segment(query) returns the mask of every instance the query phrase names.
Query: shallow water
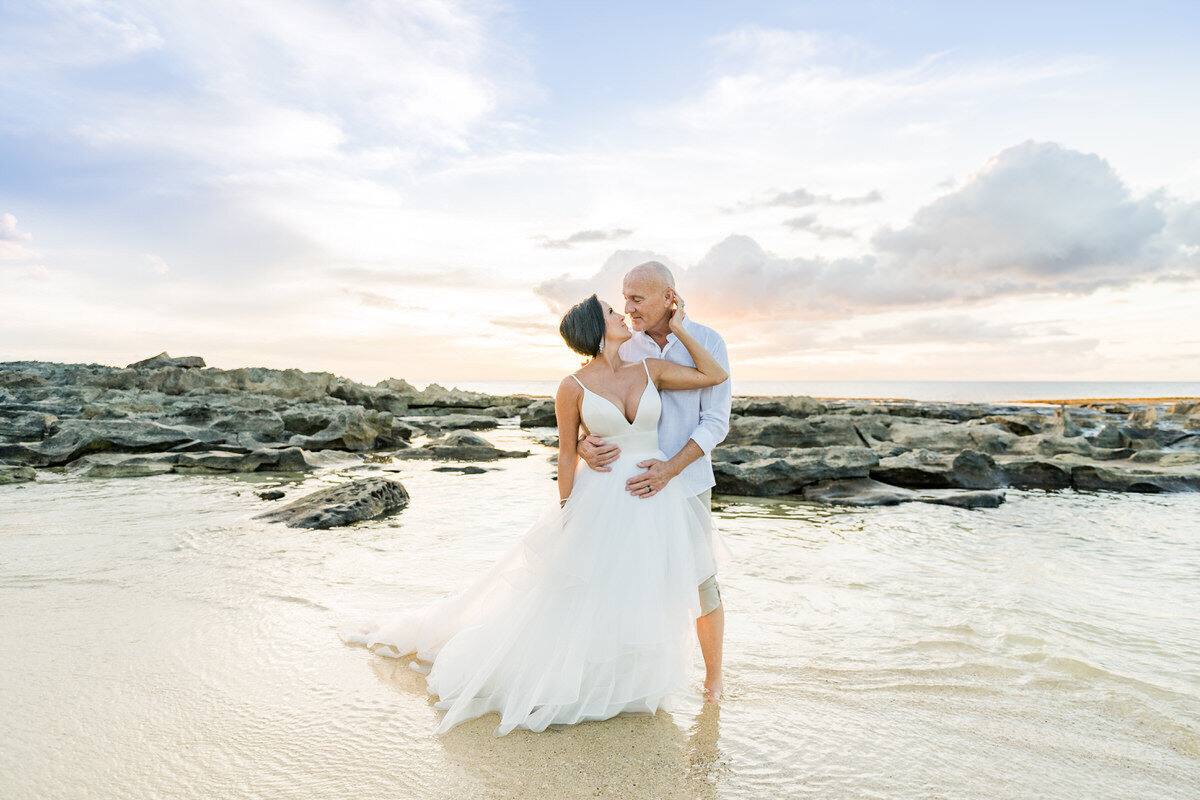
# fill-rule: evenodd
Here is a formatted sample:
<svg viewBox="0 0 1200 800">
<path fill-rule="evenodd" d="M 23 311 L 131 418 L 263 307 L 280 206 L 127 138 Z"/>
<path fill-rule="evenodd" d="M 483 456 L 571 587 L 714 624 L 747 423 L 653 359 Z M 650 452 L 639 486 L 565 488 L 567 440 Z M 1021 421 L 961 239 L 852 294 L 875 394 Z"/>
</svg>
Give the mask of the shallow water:
<svg viewBox="0 0 1200 800">
<path fill-rule="evenodd" d="M 64 476 L 0 488 L 0 701 L 0 795 L 6 798 L 279 798 L 358 797 L 381 792 L 418 797 L 985 798 L 1194 798 L 1200 795 L 1200 494 L 1137 495 L 1009 490 L 1007 504 L 986 511 L 917 504 L 871 509 L 839 509 L 794 502 L 717 497 L 717 520 L 737 559 L 721 576 L 727 614 L 726 663 L 730 698 L 719 708 L 688 698 L 684 709 L 494 739 L 495 715 L 464 724 L 440 739 L 422 676 L 401 662 L 340 644 L 332 625 L 343 612 L 382 610 L 433 598 L 471 579 L 531 523 L 554 492 L 547 450 L 512 428 L 487 435 L 501 446 L 534 450 L 534 456 L 473 476 L 431 471 L 438 464 L 407 462 L 342 469 L 291 483 L 267 476 L 176 476 L 84 481 Z M 271 505 L 254 492 L 281 485 L 292 495 L 379 469 L 396 471 L 413 496 L 411 507 L 390 518 L 330 531 L 295 530 L 250 518 Z M 697 650 L 695 687 L 703 676 Z"/>
</svg>

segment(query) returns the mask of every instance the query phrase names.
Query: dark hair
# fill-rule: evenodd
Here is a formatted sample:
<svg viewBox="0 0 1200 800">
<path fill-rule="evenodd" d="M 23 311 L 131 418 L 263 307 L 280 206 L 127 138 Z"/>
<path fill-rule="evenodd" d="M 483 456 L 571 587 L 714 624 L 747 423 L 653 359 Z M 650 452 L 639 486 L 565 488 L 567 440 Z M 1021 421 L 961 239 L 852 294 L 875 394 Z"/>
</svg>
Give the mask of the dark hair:
<svg viewBox="0 0 1200 800">
<path fill-rule="evenodd" d="M 606 327 L 603 309 L 596 293 L 566 311 L 561 321 L 559 331 L 568 346 L 576 352 L 589 357 L 597 356 L 605 335 Z"/>
</svg>

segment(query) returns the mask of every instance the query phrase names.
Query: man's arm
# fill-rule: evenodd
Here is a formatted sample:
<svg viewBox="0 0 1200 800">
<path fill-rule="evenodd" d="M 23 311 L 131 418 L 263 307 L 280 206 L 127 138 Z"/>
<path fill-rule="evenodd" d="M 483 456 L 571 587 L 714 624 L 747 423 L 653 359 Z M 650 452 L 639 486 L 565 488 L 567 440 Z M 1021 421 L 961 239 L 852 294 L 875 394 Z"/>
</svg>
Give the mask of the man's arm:
<svg viewBox="0 0 1200 800">
<path fill-rule="evenodd" d="M 732 401 L 732 386 L 731 377 L 721 383 L 701 390 L 700 397 L 700 419 L 690 438 L 688 445 L 696 444 L 703 454 L 709 454 L 728 435 Z M 715 339 L 707 347 L 729 375 L 729 369 L 727 350 L 724 340 L 718 335 L 714 334 Z M 698 455 L 686 463 L 690 463 L 700 456 Z"/>
</svg>

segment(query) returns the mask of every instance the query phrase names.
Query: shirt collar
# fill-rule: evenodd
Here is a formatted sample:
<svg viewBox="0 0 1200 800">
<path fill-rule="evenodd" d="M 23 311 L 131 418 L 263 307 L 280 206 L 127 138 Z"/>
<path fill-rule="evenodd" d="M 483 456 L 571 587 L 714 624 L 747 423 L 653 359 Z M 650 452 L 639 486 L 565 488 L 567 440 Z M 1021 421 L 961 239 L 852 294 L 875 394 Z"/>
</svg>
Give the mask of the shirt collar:
<svg viewBox="0 0 1200 800">
<path fill-rule="evenodd" d="M 677 336 L 673 332 L 669 332 L 666 338 L 666 344 L 662 347 L 660 352 L 665 354 L 668 349 L 679 341 Z M 643 331 L 635 332 L 641 336 L 651 345 L 657 349 L 658 345 L 650 336 Z M 690 331 L 693 327 L 694 323 L 690 317 L 686 317 L 684 321 L 684 327 Z"/>
</svg>

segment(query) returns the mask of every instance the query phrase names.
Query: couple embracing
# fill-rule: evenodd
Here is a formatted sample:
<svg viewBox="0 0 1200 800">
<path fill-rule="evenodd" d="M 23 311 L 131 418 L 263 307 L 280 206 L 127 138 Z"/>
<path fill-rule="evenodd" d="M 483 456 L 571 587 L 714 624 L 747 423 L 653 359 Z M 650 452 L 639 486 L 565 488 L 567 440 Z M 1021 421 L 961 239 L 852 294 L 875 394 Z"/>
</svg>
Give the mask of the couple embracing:
<svg viewBox="0 0 1200 800">
<path fill-rule="evenodd" d="M 631 269 L 622 285 L 632 332 L 620 312 L 593 295 L 568 310 L 559 329 L 568 346 L 591 360 L 561 382 L 555 400 L 559 437 L 558 498 L 488 571 L 463 590 L 424 607 L 341 629 L 342 638 L 395 658 L 411 654 L 428 665 L 427 688 L 445 714 L 436 733 L 491 711 L 500 715 L 497 737 L 519 727 L 541 732 L 549 725 L 606 719 L 623 712 L 652 712 L 673 707 L 675 698 L 688 687 L 695 641 L 699 640 L 706 667 L 705 700 L 721 699 L 724 614 L 716 574 L 730 553 L 712 523 L 710 503 L 713 474 L 709 453 L 727 434 L 731 395 L 725 344 L 718 333 L 687 318 L 669 269 L 655 261 Z"/>
</svg>

